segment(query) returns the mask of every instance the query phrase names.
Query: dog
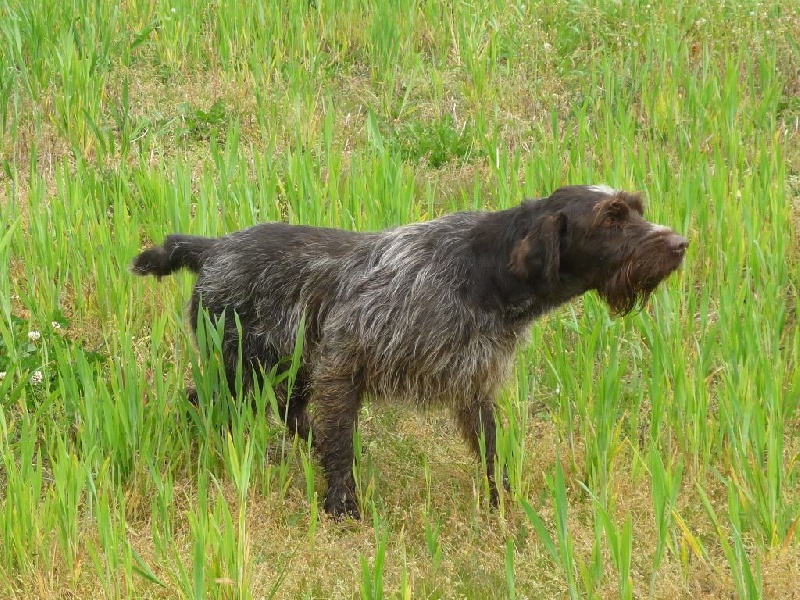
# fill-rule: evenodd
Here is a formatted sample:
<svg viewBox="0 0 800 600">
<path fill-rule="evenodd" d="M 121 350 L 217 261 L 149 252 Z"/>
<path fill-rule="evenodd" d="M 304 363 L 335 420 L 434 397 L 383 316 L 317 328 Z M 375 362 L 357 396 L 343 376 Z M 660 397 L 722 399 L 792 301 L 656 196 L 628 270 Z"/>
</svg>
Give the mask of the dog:
<svg viewBox="0 0 800 600">
<path fill-rule="evenodd" d="M 359 518 L 353 473 L 353 435 L 364 396 L 409 402 L 418 406 L 443 405 L 449 408 L 473 451 L 479 454 L 483 440 L 491 504 L 496 506 L 499 495 L 495 478 L 496 444 L 495 399 L 511 368 L 517 347 L 524 342 L 535 318 L 593 289 L 619 315 L 644 306 L 657 285 L 681 265 L 689 242 L 671 229 L 644 220 L 641 196 L 603 186 L 566 186 L 544 199 L 528 200 L 508 210 L 450 213 L 435 219 L 378 232 L 360 232 L 266 222 L 217 239 L 169 234 L 162 245 L 149 248 L 133 260 L 132 273 L 162 277 L 184 268 L 198 273 L 190 305 L 190 317 L 196 330 L 201 304 L 213 321 L 224 317 L 226 326 L 239 317 L 240 329 L 228 326 L 223 333 L 222 356 L 232 391 L 238 366 L 243 369 L 245 385 L 292 354 L 302 322 L 305 336 L 301 365 L 290 398 L 284 389 L 275 391 L 288 427 L 299 436 L 310 437 L 327 476 L 326 512 L 336 518 Z"/>
</svg>

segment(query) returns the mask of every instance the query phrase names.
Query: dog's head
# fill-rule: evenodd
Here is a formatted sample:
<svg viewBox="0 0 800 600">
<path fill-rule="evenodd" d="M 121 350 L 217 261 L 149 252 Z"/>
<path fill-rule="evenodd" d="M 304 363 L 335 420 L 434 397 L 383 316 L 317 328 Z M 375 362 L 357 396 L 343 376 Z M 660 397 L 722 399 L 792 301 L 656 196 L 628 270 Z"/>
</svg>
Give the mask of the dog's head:
<svg viewBox="0 0 800 600">
<path fill-rule="evenodd" d="M 570 186 L 561 188 L 548 198 L 528 202 L 522 206 L 528 213 L 528 225 L 512 246 L 508 267 L 517 279 L 532 281 L 535 289 L 554 290 L 565 285 L 577 294 L 594 288 L 615 312 L 623 314 L 643 305 L 661 281 L 681 265 L 688 244 L 686 239 L 669 228 L 646 221 L 643 216 L 643 205 L 640 195 L 611 189 L 605 186 Z"/>
</svg>

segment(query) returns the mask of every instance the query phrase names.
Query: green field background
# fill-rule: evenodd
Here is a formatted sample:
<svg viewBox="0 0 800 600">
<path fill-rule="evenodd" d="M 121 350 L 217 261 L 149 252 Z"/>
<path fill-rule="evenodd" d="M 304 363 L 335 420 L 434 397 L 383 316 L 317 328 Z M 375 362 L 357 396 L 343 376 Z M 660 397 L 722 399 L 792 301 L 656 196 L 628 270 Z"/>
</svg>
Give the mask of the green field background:
<svg viewBox="0 0 800 600">
<path fill-rule="evenodd" d="M 0 598 L 799 598 L 800 591 L 800 417 L 800 3 L 780 1 L 653 0 L 455 1 L 291 0 L 249 3 L 238 0 L 0 0 Z M 369 231 L 430 218 L 451 210 L 504 208 L 579 182 L 643 191 L 648 218 L 684 233 L 691 242 L 683 268 L 663 284 L 643 311 L 618 319 L 591 293 L 536 322 L 499 401 L 503 433 L 498 446 L 512 483 L 498 510 L 490 509 L 481 472 L 445 412 L 368 402 L 361 412 L 355 464 L 363 521 L 334 523 L 320 511 L 325 478 L 305 442 L 288 437 L 276 418 L 269 388 L 253 399 L 229 398 L 193 409 L 183 391 L 193 377 L 211 389 L 220 379 L 214 362 L 200 366 L 185 311 L 194 278 L 184 273 L 160 282 L 132 277 L 127 268 L 138 251 L 172 231 L 217 236 L 266 219 Z M 212 331 L 202 353 L 214 353 Z"/>
</svg>

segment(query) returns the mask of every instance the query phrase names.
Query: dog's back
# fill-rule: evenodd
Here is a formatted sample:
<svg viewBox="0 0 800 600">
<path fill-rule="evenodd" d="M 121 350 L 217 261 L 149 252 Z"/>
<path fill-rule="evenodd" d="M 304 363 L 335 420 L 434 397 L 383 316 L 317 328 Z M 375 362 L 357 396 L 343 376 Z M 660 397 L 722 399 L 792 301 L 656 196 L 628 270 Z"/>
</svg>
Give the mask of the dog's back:
<svg viewBox="0 0 800 600">
<path fill-rule="evenodd" d="M 175 234 L 168 236 L 162 245 L 149 248 L 134 259 L 131 270 L 138 275 L 165 276 L 184 267 L 198 274 L 190 306 L 190 321 L 195 328 L 201 302 L 214 321 L 225 314 L 229 327 L 236 313 L 246 336 L 262 339 L 259 344 L 272 345 L 277 355 L 291 354 L 300 320 L 304 311 L 308 313 L 307 327 L 313 331 L 326 302 L 335 294 L 338 283 L 338 267 L 343 257 L 375 235 L 337 229 L 275 223 L 263 223 L 216 239 Z"/>
</svg>

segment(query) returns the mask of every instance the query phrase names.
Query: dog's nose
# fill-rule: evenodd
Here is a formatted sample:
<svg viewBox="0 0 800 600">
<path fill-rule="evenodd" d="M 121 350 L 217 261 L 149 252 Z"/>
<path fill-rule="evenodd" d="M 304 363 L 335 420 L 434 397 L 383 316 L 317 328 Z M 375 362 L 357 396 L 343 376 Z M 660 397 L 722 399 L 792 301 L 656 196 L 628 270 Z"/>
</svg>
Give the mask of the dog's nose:
<svg viewBox="0 0 800 600">
<path fill-rule="evenodd" d="M 675 234 L 671 234 L 666 241 L 668 246 L 671 251 L 678 253 L 683 253 L 687 248 L 689 244 L 688 240 L 682 236 Z"/>
</svg>

